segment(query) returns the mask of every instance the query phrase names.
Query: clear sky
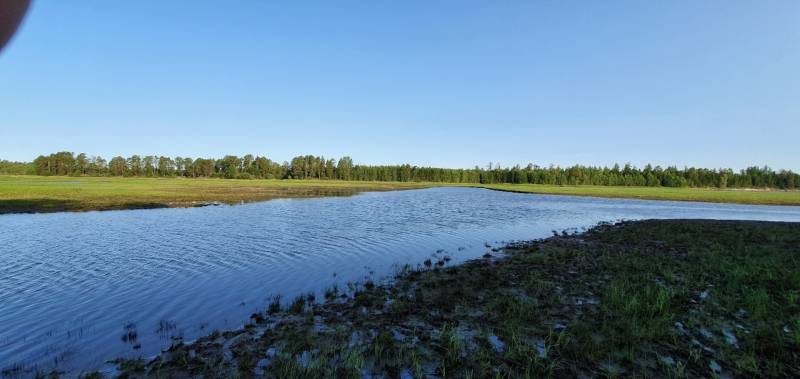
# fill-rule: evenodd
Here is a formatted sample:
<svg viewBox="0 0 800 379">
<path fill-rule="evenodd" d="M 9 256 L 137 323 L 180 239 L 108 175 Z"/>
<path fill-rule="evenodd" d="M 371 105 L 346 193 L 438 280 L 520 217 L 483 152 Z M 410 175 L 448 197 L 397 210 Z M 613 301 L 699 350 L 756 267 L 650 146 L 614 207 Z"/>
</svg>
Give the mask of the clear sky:
<svg viewBox="0 0 800 379">
<path fill-rule="evenodd" d="M 489 161 L 507 164 L 607 165 L 621 163 L 740 168 L 755 164 L 800 171 L 800 1 L 381 1 L 180 1 L 36 0 L 12 43 L 0 53 L 0 159 L 30 160 L 39 154 L 65 150 L 103 156 L 142 154 L 215 157 L 252 153 L 283 161 L 300 154 L 351 156 L 360 163 L 403 163 L 449 167 L 485 166 Z"/>
</svg>

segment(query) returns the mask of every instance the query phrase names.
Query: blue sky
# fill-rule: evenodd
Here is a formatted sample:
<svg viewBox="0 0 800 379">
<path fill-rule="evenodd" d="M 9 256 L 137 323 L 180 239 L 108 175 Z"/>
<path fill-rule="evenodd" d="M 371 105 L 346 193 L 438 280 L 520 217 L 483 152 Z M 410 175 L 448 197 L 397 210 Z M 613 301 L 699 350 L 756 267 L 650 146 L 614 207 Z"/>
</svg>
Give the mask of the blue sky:
<svg viewBox="0 0 800 379">
<path fill-rule="evenodd" d="M 37 0 L 12 43 L 0 53 L 0 159 L 29 160 L 42 153 L 65 150 L 105 156 L 140 154 L 218 157 L 227 154 L 260 154 L 282 161 L 299 154 L 350 156 L 360 163 L 403 163 L 449 167 L 470 167 L 494 162 L 512 164 L 605 165 L 621 163 L 740 168 L 754 164 L 800 171 L 800 1 L 614 1 L 403 1 L 269 2 L 261 1 L 77 1 Z"/>
</svg>

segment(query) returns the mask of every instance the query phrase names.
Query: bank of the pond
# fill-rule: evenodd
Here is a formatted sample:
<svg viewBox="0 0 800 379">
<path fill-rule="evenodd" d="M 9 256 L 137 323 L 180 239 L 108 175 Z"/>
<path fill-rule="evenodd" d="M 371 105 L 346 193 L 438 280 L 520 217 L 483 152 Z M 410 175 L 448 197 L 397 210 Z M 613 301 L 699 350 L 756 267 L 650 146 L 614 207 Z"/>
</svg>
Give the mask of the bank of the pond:
<svg viewBox="0 0 800 379">
<path fill-rule="evenodd" d="M 25 176 L 0 175 L 0 213 L 38 213 L 68 211 L 108 210 L 203 206 L 217 204 L 233 204 L 282 198 L 300 198 L 330 196 L 346 196 L 367 191 L 383 191 L 424 188 L 438 186 L 464 186 L 511 192 L 562 195 L 661 200 L 693 201 L 769 205 L 800 205 L 800 191 L 760 190 L 723 190 L 707 188 L 633 187 L 613 186 L 561 186 L 518 184 L 473 184 L 351 181 L 329 180 L 245 180 L 223 179 L 87 177 Z"/>
<path fill-rule="evenodd" d="M 469 186 L 509 192 L 559 195 L 586 196 L 609 198 L 624 198 L 654 200 L 684 201 L 768 205 L 800 205 L 800 190 L 788 190 L 766 189 L 761 190 L 747 189 L 688 188 L 658 187 L 612 186 L 566 186 L 527 184 L 481 184 Z"/>
<path fill-rule="evenodd" d="M 800 223 L 681 220 L 653 220 L 602 225 L 585 232 L 514 245 L 478 260 L 450 267 L 446 255 L 405 270 L 387 284 L 361 283 L 348 288 L 331 288 L 321 300 L 310 295 L 283 302 L 277 299 L 264 311 L 252 315 L 250 324 L 238 331 L 216 332 L 187 345 L 177 341 L 171 349 L 152 360 L 119 360 L 121 375 L 132 377 L 361 377 L 366 374 L 388 377 L 536 377 L 621 376 L 690 377 L 735 376 L 800 377 Z"/>
<path fill-rule="evenodd" d="M 202 206 L 218 204 L 237 204 L 243 202 L 261 201 L 280 198 L 300 198 L 330 196 L 347 196 L 366 191 L 379 191 L 424 188 L 426 184 L 410 183 L 345 181 L 331 180 L 245 180 L 223 179 L 154 178 L 69 177 L 21 176 L 0 176 L 0 213 L 38 213 L 68 211 L 108 210 Z"/>
</svg>

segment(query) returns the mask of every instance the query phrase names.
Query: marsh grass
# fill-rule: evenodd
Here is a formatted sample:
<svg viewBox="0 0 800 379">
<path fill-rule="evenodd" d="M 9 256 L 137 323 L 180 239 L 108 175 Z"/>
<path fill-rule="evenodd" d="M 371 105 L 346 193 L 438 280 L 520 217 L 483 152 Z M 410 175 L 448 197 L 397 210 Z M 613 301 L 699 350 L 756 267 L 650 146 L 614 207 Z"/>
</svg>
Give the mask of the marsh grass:
<svg viewBox="0 0 800 379">
<path fill-rule="evenodd" d="M 0 174 L 0 213 L 28 213 L 73 211 L 131 209 L 202 206 L 220 203 L 235 204 L 281 198 L 301 198 L 327 196 L 347 196 L 366 191 L 382 191 L 421 188 L 431 186 L 423 183 L 368 182 L 329 180 L 263 180 L 154 178 L 9 176 Z"/>
<path fill-rule="evenodd" d="M 355 282 L 348 285 L 350 297 L 319 304 L 301 295 L 287 309 L 273 308 L 267 330 L 252 328 L 206 337 L 190 345 L 182 345 L 148 363 L 144 372 L 133 372 L 131 376 L 253 376 L 259 359 L 270 359 L 260 376 L 287 378 L 386 376 L 482 378 L 591 377 L 800 377 L 800 249 L 800 224 L 722 221 L 671 220 L 605 224 L 583 233 L 559 234 L 545 240 L 509 245 L 504 259 L 481 259 L 460 265 L 401 270 L 392 281 L 366 286 Z M 224 341 L 234 341 L 232 359 L 226 358 Z M 194 351 L 197 357 L 187 361 L 181 351 Z M 334 299 L 339 291 L 330 290 L 325 299 Z M 315 327 L 320 320 L 328 327 L 321 329 Z"/>
<path fill-rule="evenodd" d="M 307 302 L 307 298 L 304 294 L 296 297 L 290 305 L 288 309 L 290 313 L 295 314 L 301 314 L 305 312 Z"/>
<path fill-rule="evenodd" d="M 273 296 L 269 304 L 268 303 L 267 314 L 269 315 L 273 315 L 281 311 L 282 307 L 281 302 L 282 297 L 279 295 L 275 295 L 277 296 Z"/>
</svg>

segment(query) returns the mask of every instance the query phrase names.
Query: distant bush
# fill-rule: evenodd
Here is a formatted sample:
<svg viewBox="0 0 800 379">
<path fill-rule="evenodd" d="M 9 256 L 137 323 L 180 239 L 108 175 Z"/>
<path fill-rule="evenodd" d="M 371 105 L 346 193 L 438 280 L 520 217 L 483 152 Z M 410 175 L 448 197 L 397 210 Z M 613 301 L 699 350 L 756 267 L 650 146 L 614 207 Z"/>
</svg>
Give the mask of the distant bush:
<svg viewBox="0 0 800 379">
<path fill-rule="evenodd" d="M 33 164 L 28 162 L 17 162 L 4 160 L 0 160 L 0 174 L 13 175 L 31 175 L 36 173 Z"/>
</svg>

